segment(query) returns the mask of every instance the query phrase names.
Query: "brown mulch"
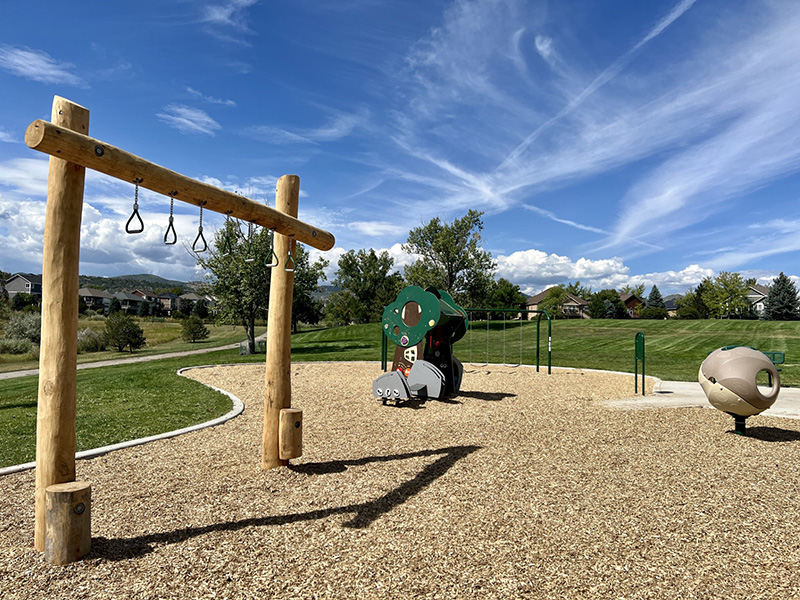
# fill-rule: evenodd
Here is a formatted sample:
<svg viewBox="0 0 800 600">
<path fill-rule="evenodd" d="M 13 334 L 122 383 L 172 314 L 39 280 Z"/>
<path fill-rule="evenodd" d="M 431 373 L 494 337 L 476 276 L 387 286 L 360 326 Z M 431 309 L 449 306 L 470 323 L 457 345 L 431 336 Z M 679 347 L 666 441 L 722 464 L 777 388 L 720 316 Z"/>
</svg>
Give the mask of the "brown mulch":
<svg viewBox="0 0 800 600">
<path fill-rule="evenodd" d="M 749 421 L 750 438 L 732 435 L 733 419 L 717 411 L 697 409 L 615 410 L 600 401 L 633 395 L 633 376 L 564 370 L 549 375 L 526 368 L 468 366 L 460 396 L 446 401 L 418 401 L 396 408 L 371 399 L 371 380 L 381 372 L 375 363 L 293 364 L 293 406 L 304 409 L 304 456 L 288 468 L 260 470 L 264 366 L 247 365 L 194 370 L 189 375 L 238 395 L 247 406 L 243 415 L 221 426 L 78 462 L 78 478 L 93 482 L 93 542 L 90 557 L 66 567 L 52 567 L 32 548 L 34 479 L 33 471 L 0 477 L 0 598 L 769 598 L 800 597 L 800 422 L 759 416 Z"/>
</svg>

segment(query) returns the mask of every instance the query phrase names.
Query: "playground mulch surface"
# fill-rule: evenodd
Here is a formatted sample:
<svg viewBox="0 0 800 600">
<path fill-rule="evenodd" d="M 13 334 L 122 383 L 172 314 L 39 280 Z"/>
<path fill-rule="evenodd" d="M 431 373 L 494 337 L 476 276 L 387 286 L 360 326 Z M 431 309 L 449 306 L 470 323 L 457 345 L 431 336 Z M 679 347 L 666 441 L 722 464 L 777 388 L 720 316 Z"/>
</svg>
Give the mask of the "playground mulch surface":
<svg viewBox="0 0 800 600">
<path fill-rule="evenodd" d="M 304 409 L 304 456 L 288 468 L 260 470 L 264 366 L 247 365 L 194 370 L 189 375 L 238 395 L 247 406 L 243 415 L 222 426 L 78 462 L 78 478 L 92 481 L 93 552 L 84 560 L 64 567 L 49 566 L 33 547 L 33 471 L 0 477 L 0 598 L 787 598 L 800 596 L 800 519 L 797 515 L 800 474 L 800 421 L 755 416 L 748 423 L 750 437 L 735 436 L 731 417 L 706 408 L 623 410 L 607 407 L 602 400 L 632 396 L 633 376 L 560 369 L 551 375 L 528 368 L 467 366 L 461 395 L 446 401 L 413 402 L 397 408 L 371 399 L 371 380 L 381 372 L 375 363 L 293 364 L 293 406 Z"/>
</svg>

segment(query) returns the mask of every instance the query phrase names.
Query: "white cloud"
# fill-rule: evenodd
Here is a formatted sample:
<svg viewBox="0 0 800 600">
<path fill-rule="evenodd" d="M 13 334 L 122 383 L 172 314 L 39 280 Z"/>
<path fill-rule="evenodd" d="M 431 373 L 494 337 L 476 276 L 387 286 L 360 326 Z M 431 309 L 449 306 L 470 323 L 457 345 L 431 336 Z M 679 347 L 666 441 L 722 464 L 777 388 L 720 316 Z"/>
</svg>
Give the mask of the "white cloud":
<svg viewBox="0 0 800 600">
<path fill-rule="evenodd" d="M 2 129 L 0 129 L 0 142 L 9 143 L 19 143 L 23 140 Z"/>
<path fill-rule="evenodd" d="M 174 104 L 164 107 L 163 112 L 156 115 L 160 120 L 184 133 L 214 135 L 216 131 L 221 130 L 221 125 L 208 115 L 205 111 L 187 106 Z"/>
<path fill-rule="evenodd" d="M 249 128 L 244 133 L 249 136 L 259 140 L 277 144 L 295 143 L 308 144 L 314 144 L 324 142 L 332 142 L 350 136 L 357 127 L 365 125 L 368 119 L 368 113 L 364 110 L 354 113 L 341 113 L 335 115 L 318 127 L 307 129 L 299 129 L 292 131 L 282 128 L 268 125 L 256 126 Z"/>
<path fill-rule="evenodd" d="M 186 91 L 193 96 L 211 104 L 223 105 L 224 106 L 235 107 L 236 103 L 232 100 L 228 99 L 221 99 L 206 95 L 201 92 L 194 89 L 190 87 L 186 87 Z"/>
<path fill-rule="evenodd" d="M 25 47 L 15 47 L 7 45 L 0 45 L 0 68 L 18 76 L 42 83 L 69 85 L 80 87 L 84 87 L 85 83 L 82 79 L 73 73 L 74 64 L 66 62 L 59 62 L 46 52 Z"/>
<path fill-rule="evenodd" d="M 201 22 L 216 26 L 232 28 L 239 31 L 249 31 L 246 10 L 258 2 L 258 0 L 229 0 L 202 7 Z"/>
<path fill-rule="evenodd" d="M 408 227 L 391 222 L 381 221 L 354 221 L 349 224 L 349 228 L 357 232 L 362 235 L 370 237 L 387 237 L 385 236 L 395 237 L 408 233 Z"/>
<path fill-rule="evenodd" d="M 534 249 L 530 249 L 506 255 L 500 255 L 495 258 L 498 264 L 497 277 L 503 277 L 520 286 L 523 293 L 530 294 L 537 293 L 551 286 L 578 280 L 583 284 L 597 290 L 609 288 L 619 288 L 627 284 L 636 285 L 643 283 L 647 286 L 657 284 L 661 290 L 683 292 L 691 286 L 695 286 L 706 277 L 714 277 L 713 269 L 693 264 L 679 271 L 668 271 L 639 274 L 631 274 L 628 266 L 619 257 L 592 260 L 582 257 L 576 260 L 563 256 Z"/>
<path fill-rule="evenodd" d="M 0 164 L 0 186 L 5 187 L 19 194 L 24 195 L 45 198 L 47 189 L 48 169 L 48 159 L 30 158 L 20 158 L 10 160 L 5 163 Z"/>
</svg>

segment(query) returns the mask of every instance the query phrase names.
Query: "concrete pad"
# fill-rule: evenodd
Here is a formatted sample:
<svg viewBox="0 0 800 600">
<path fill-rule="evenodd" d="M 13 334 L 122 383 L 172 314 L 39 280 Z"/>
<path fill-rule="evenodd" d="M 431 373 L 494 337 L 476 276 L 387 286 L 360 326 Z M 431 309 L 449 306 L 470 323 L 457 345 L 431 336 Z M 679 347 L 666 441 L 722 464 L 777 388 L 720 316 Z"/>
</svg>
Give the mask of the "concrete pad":
<svg viewBox="0 0 800 600">
<path fill-rule="evenodd" d="M 605 405 L 613 408 L 626 409 L 674 408 L 685 408 L 692 407 L 714 409 L 708 401 L 699 383 L 690 382 L 663 381 L 655 379 L 654 394 L 650 396 L 638 396 L 617 400 L 605 401 Z M 777 399 L 772 407 L 759 414 L 766 416 L 800 419 L 800 388 L 781 388 Z"/>
</svg>

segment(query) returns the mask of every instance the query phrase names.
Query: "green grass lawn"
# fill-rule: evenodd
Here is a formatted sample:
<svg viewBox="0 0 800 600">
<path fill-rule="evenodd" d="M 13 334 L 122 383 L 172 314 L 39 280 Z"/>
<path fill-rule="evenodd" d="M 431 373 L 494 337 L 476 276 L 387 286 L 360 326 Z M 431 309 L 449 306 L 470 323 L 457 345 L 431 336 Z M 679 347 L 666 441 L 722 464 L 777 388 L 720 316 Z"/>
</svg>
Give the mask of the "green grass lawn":
<svg viewBox="0 0 800 600">
<path fill-rule="evenodd" d="M 730 321 L 654 321 L 562 320 L 553 322 L 552 333 L 553 365 L 633 372 L 634 338 L 637 330 L 645 333 L 647 374 L 670 380 L 695 381 L 700 364 L 711 350 L 727 345 L 748 345 L 763 350 L 784 351 L 788 357 L 781 373 L 783 385 L 800 386 L 800 322 Z M 175 371 L 183 366 L 264 361 L 264 355 L 240 356 L 237 350 L 220 350 L 205 354 L 145 363 L 78 371 L 78 449 L 82 450 L 172 430 L 219 416 L 230 409 L 230 400 L 198 383 L 176 376 Z M 0 380 L 0 467 L 30 461 L 34 457 L 37 377 Z M 535 364 L 536 322 L 489 322 L 477 322 L 467 335 L 455 345 L 455 354 L 464 362 L 487 362 L 487 341 L 489 363 L 519 363 L 521 347 L 523 364 Z M 379 323 L 328 329 L 314 329 L 295 334 L 292 339 L 293 361 L 380 361 L 381 329 Z M 541 323 L 541 365 L 547 365 L 547 323 Z M 241 333 L 233 331 L 233 339 L 241 339 Z"/>
<path fill-rule="evenodd" d="M 183 341 L 181 337 L 182 325 L 180 321 L 153 322 L 142 320 L 136 323 L 143 329 L 147 342 L 145 347 L 134 352 L 135 357 L 222 346 L 239 342 L 246 338 L 242 326 L 207 324 L 209 338 L 193 343 Z M 5 372 L 38 368 L 38 359 L 28 355 L 16 355 L 0 354 L 0 372 Z M 94 362 L 130 356 L 129 352 L 120 352 L 110 349 L 104 352 L 84 353 L 78 354 L 78 363 Z M 90 328 L 101 331 L 105 329 L 105 320 L 92 321 L 81 319 L 78 324 L 79 329 Z M 267 327 L 256 327 L 256 336 L 265 332 Z"/>
</svg>

